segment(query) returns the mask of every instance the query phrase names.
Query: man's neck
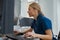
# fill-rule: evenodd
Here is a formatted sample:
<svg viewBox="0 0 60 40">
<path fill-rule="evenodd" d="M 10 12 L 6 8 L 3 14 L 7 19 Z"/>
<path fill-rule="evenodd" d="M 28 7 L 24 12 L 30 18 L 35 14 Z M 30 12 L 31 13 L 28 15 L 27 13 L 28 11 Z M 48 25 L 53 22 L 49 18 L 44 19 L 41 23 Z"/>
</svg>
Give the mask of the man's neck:
<svg viewBox="0 0 60 40">
<path fill-rule="evenodd" d="M 34 19 L 37 20 L 38 13 L 37 12 L 34 16 Z"/>
</svg>

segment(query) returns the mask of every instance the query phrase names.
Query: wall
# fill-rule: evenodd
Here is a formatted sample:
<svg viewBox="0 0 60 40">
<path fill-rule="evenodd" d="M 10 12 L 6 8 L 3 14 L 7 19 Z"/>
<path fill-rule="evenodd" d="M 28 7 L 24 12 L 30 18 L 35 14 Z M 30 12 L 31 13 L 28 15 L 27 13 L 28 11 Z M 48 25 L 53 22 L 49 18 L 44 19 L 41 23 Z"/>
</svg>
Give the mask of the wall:
<svg viewBox="0 0 60 40">
<path fill-rule="evenodd" d="M 14 8 L 14 19 L 16 16 L 17 18 L 20 13 L 21 15 L 21 1 L 19 0 L 15 0 L 14 5 L 15 3 Z"/>
<path fill-rule="evenodd" d="M 57 17 L 58 21 L 57 19 L 58 23 L 58 31 L 60 31 L 60 0 L 58 0 L 57 3 L 57 13 L 58 17 L 57 15 L 58 19 Z"/>
</svg>

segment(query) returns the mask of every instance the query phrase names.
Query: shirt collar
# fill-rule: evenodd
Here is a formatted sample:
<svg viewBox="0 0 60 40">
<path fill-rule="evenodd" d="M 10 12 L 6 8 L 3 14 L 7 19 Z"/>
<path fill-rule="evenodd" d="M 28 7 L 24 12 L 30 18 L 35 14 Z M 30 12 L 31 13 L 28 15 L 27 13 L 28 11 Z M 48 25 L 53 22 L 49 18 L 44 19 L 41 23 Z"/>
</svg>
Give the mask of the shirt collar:
<svg viewBox="0 0 60 40">
<path fill-rule="evenodd" d="M 37 20 L 38 18 L 43 16 L 42 13 L 38 13 Z"/>
<path fill-rule="evenodd" d="M 42 13 L 38 13 L 37 20 L 41 17 L 43 16 Z M 36 21 L 35 18 L 34 21 Z"/>
</svg>

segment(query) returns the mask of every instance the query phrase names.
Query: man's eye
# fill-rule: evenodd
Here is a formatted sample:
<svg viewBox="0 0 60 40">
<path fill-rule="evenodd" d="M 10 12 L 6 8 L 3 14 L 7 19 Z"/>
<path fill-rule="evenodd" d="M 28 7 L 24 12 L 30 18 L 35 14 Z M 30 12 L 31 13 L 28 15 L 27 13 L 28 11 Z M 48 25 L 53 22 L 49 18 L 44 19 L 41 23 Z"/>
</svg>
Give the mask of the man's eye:
<svg viewBox="0 0 60 40">
<path fill-rule="evenodd" d="M 29 8 L 29 10 L 30 10 L 30 9 Z"/>
</svg>

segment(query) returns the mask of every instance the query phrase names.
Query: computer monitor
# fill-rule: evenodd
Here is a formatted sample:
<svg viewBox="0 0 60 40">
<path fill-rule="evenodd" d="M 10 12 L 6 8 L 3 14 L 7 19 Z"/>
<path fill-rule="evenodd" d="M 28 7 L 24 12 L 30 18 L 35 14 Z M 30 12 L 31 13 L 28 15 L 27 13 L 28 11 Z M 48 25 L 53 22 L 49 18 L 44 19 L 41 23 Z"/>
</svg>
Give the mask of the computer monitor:
<svg viewBox="0 0 60 40">
<path fill-rule="evenodd" d="M 0 34 L 12 34 L 13 32 L 13 26 L 14 14 L 14 0 L 0 0 Z"/>
</svg>

